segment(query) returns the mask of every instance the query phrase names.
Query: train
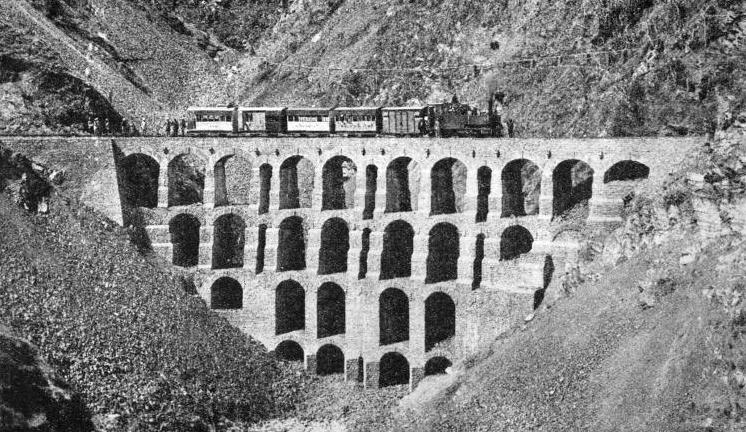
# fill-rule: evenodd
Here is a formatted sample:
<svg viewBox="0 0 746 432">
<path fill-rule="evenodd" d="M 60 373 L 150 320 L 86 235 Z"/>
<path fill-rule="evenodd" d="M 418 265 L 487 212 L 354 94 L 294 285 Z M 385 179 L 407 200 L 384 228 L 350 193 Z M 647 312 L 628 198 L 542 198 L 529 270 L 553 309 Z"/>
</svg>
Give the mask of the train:
<svg viewBox="0 0 746 432">
<path fill-rule="evenodd" d="M 238 106 L 218 107 L 189 107 L 186 133 L 191 136 L 406 136 L 419 137 L 426 136 L 449 137 L 453 136 L 502 137 L 502 126 L 499 114 L 494 112 L 492 99 L 486 112 L 481 112 L 467 104 L 462 104 L 454 97 L 450 103 L 400 107 L 378 107 L 374 106 L 354 107 L 247 107 Z"/>
</svg>

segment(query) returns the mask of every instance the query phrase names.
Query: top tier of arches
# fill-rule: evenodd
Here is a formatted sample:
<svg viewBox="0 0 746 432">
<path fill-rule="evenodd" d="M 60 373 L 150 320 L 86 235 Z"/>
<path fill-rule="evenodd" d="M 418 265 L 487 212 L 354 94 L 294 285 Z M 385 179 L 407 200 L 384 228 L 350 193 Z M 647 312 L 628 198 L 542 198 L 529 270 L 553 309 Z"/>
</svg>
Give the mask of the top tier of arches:
<svg viewBox="0 0 746 432">
<path fill-rule="evenodd" d="M 160 154 L 140 148 L 120 159 L 120 190 L 123 200 L 132 207 L 165 207 L 203 204 L 207 206 L 244 205 L 255 206 L 258 214 L 279 210 L 307 208 L 318 211 L 355 210 L 364 220 L 384 213 L 415 212 L 436 215 L 469 213 L 476 222 L 485 222 L 487 218 L 518 217 L 542 214 L 556 216 L 566 210 L 568 201 L 572 204 L 591 198 L 593 190 L 602 188 L 609 183 L 649 177 L 652 163 L 644 157 L 628 158 L 626 154 L 616 160 L 609 154 L 579 158 L 539 153 L 512 157 L 511 153 L 490 152 L 488 159 L 482 150 L 457 154 L 451 149 L 448 156 L 425 152 L 421 155 L 399 155 L 371 150 L 371 154 L 316 151 L 308 154 L 307 150 L 286 156 L 275 152 L 249 151 L 232 148 L 213 152 L 187 148 Z M 588 183 L 574 193 L 567 193 L 564 183 L 579 170 L 565 167 L 575 161 L 584 164 L 591 178 L 602 177 Z M 579 185 L 570 179 L 570 189 Z"/>
</svg>

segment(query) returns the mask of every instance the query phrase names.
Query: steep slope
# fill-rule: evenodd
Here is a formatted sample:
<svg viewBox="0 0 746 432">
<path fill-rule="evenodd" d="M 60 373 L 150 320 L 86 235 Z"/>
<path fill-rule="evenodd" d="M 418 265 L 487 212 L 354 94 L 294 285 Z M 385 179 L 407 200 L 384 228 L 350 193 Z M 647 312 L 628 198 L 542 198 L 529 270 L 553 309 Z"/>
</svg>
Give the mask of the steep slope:
<svg viewBox="0 0 746 432">
<path fill-rule="evenodd" d="M 48 214 L 31 214 L 11 201 L 13 195 L 0 194 L 0 296 L 0 316 L 18 334 L 39 346 L 40 353 L 75 390 L 81 393 L 86 404 L 102 427 L 135 430 L 201 430 L 216 426 L 223 430 L 232 421 L 248 422 L 264 418 L 289 408 L 294 401 L 299 377 L 288 375 L 262 347 L 207 309 L 202 300 L 186 294 L 183 280 L 144 258 L 131 246 L 127 233 L 91 210 L 52 189 Z M 38 179 L 25 159 L 3 151 L 0 160 L 3 186 L 9 191 L 17 190 L 17 182 L 22 173 L 28 173 L 30 183 Z"/>
</svg>

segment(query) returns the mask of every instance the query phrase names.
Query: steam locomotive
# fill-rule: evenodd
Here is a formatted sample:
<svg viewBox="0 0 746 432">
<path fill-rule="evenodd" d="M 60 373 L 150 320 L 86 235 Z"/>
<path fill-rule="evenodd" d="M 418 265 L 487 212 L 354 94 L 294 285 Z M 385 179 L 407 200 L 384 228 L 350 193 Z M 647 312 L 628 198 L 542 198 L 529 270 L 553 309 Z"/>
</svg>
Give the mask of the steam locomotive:
<svg viewBox="0 0 746 432">
<path fill-rule="evenodd" d="M 458 136 L 495 137 L 503 136 L 500 118 L 494 111 L 491 99 L 487 112 L 481 112 L 466 104 L 462 104 L 455 98 L 449 103 L 420 106 L 394 107 L 342 107 L 320 108 L 260 107 L 188 107 L 187 134 L 195 136 L 379 136 L 439 136 L 443 137 Z"/>
</svg>

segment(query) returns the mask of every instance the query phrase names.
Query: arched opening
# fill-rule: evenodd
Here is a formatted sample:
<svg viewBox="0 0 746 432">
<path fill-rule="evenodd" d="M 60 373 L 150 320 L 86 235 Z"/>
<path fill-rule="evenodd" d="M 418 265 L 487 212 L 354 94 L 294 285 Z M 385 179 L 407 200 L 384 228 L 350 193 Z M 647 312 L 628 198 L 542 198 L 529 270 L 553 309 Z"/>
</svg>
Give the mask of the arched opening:
<svg viewBox="0 0 746 432">
<path fill-rule="evenodd" d="M 210 304 L 212 309 L 238 309 L 242 308 L 243 292 L 242 288 L 239 282 L 229 277 L 221 277 L 212 284 L 211 289 L 211 300 Z"/>
<path fill-rule="evenodd" d="M 301 346 L 297 342 L 290 340 L 286 340 L 277 345 L 275 349 L 275 355 L 280 359 L 287 361 L 304 361 L 304 352 Z"/>
<path fill-rule="evenodd" d="M 366 168 L 366 182 L 365 201 L 363 215 L 363 219 L 372 219 L 375 208 L 375 201 L 377 189 L 377 167 L 374 165 L 368 165 Z"/>
<path fill-rule="evenodd" d="M 457 279 L 458 272 L 459 244 L 459 236 L 458 229 L 453 225 L 445 222 L 437 224 L 431 229 L 429 234 L 427 264 L 426 276 L 425 283 L 435 283 L 444 281 Z"/>
<path fill-rule="evenodd" d="M 388 288 L 381 293 L 379 300 L 379 315 L 380 345 L 385 345 L 405 341 L 409 339 L 409 300 L 406 294 L 402 291 L 396 288 Z"/>
<path fill-rule="evenodd" d="M 344 156 L 336 156 L 325 162 L 322 173 L 323 188 L 322 195 L 322 210 L 350 209 L 354 207 L 354 200 L 356 181 L 356 175 L 357 169 L 352 160 Z"/>
<path fill-rule="evenodd" d="M 307 159 L 297 155 L 285 159 L 280 168 L 280 196 L 279 209 L 307 208 L 311 207 L 313 191 L 314 173 L 314 168 L 312 163 Z"/>
<path fill-rule="evenodd" d="M 380 280 L 411 276 L 411 259 L 413 251 L 413 247 L 414 229 L 405 221 L 397 220 L 389 224 L 384 230 L 383 245 L 381 256 Z"/>
<path fill-rule="evenodd" d="M 321 285 L 317 293 L 317 337 L 322 338 L 345 333 L 345 292 L 340 286 L 332 282 L 327 282 Z"/>
<path fill-rule="evenodd" d="M 361 249 L 360 253 L 359 264 L 359 268 L 358 279 L 363 279 L 367 276 L 368 260 L 368 256 L 370 248 L 370 242 L 371 228 L 365 228 L 362 233 Z"/>
<path fill-rule="evenodd" d="M 439 343 L 446 341 L 455 335 L 455 305 L 451 298 L 446 294 L 441 292 L 437 292 L 430 295 L 425 302 L 425 350 L 429 351 Z"/>
<path fill-rule="evenodd" d="M 395 385 L 405 385 L 409 383 L 409 378 L 410 374 L 408 361 L 402 354 L 395 352 L 391 352 L 383 355 L 379 364 L 379 387 L 385 387 Z"/>
<path fill-rule="evenodd" d="M 281 223 L 278 230 L 277 269 L 278 272 L 285 271 L 302 270 L 306 268 L 305 251 L 305 235 L 302 218 L 296 216 L 285 218 Z"/>
<path fill-rule="evenodd" d="M 276 286 L 275 295 L 275 319 L 276 327 L 275 331 L 277 335 L 304 329 L 305 327 L 305 293 L 303 287 L 297 282 L 293 280 L 285 280 Z"/>
<path fill-rule="evenodd" d="M 426 362 L 425 369 L 425 376 L 445 374 L 447 369 L 452 366 L 452 362 L 444 357 L 438 356 L 430 359 Z"/>
<path fill-rule="evenodd" d="M 260 187 L 258 211 L 259 214 L 263 214 L 269 211 L 270 200 L 270 196 L 272 172 L 272 166 L 269 164 L 264 164 L 260 166 L 259 174 L 260 176 Z"/>
<path fill-rule="evenodd" d="M 156 160 L 146 154 L 136 153 L 123 158 L 121 165 L 121 174 L 122 184 L 120 190 L 120 195 L 122 199 L 128 206 L 137 207 L 155 208 L 158 203 L 159 164 Z"/>
<path fill-rule="evenodd" d="M 246 224 L 240 216 L 233 214 L 224 214 L 214 221 L 214 234 L 212 264 L 212 269 L 239 268 L 243 267 L 244 259 L 245 232 Z"/>
<path fill-rule="evenodd" d="M 349 248 L 349 229 L 346 222 L 340 218 L 330 218 L 323 224 L 321 232 L 321 242 L 319 252 L 319 261 L 318 274 L 323 275 L 337 273 L 342 273 L 347 271 L 347 260 Z"/>
<path fill-rule="evenodd" d="M 491 190 L 491 183 L 492 171 L 489 167 L 483 166 L 478 169 L 477 174 L 478 189 L 477 204 L 476 222 L 482 222 L 486 221 L 489 210 L 489 197 Z"/>
<path fill-rule="evenodd" d="M 188 214 L 180 214 L 172 218 L 169 224 L 169 229 L 171 241 L 173 247 L 172 264 L 183 267 L 192 267 L 198 265 L 199 257 L 200 231 L 200 222 L 195 216 Z"/>
<path fill-rule="evenodd" d="M 264 269 L 265 259 L 266 238 L 267 226 L 266 224 L 260 224 L 258 228 L 257 248 L 256 261 L 255 273 L 258 274 L 262 273 Z"/>
<path fill-rule="evenodd" d="M 580 217 L 587 218 L 588 210 L 588 202 L 592 196 L 592 187 L 594 171 L 589 165 L 584 162 L 577 160 L 566 160 L 557 165 L 553 172 L 553 217 L 561 216 L 578 206 L 577 211 L 581 212 Z"/>
<path fill-rule="evenodd" d="M 543 268 L 543 285 L 542 289 L 536 290 L 534 293 L 534 298 L 533 309 L 537 309 L 542 303 L 544 299 L 547 287 L 550 283 L 555 269 L 553 259 L 551 255 L 546 255 Z"/>
<path fill-rule="evenodd" d="M 647 166 L 639 162 L 628 160 L 624 160 L 616 163 L 608 169 L 604 175 L 604 183 L 608 183 L 616 181 L 633 181 L 648 178 L 650 170 Z"/>
<path fill-rule="evenodd" d="M 342 373 L 344 372 L 344 355 L 341 349 L 332 344 L 326 344 L 319 348 L 317 352 L 316 359 L 317 364 L 316 369 L 316 373 L 319 375 L 326 375 Z"/>
<path fill-rule="evenodd" d="M 214 166 L 214 183 L 215 193 L 214 206 L 220 206 L 232 204 L 242 205 L 251 203 L 250 188 L 252 173 L 252 169 L 251 160 L 243 156 L 237 155 L 228 155 L 217 161 Z"/>
<path fill-rule="evenodd" d="M 541 181 L 541 172 L 538 166 L 530 160 L 524 159 L 510 161 L 504 168 L 501 175 L 502 187 L 502 208 L 501 217 L 535 215 L 539 213 L 539 204 Z"/>
<path fill-rule="evenodd" d="M 466 190 L 466 182 L 467 170 L 465 165 L 459 160 L 452 158 L 446 158 L 437 162 L 433 167 L 431 171 L 431 215 L 459 213 L 464 211 L 464 197 Z"/>
<path fill-rule="evenodd" d="M 531 251 L 533 242 L 533 238 L 531 234 L 525 227 L 518 225 L 514 225 L 505 229 L 501 235 L 500 246 L 500 260 L 511 260 L 516 258 Z"/>
<path fill-rule="evenodd" d="M 205 163 L 201 158 L 192 153 L 187 153 L 175 157 L 168 165 L 168 206 L 176 206 L 196 204 L 203 202 L 203 197 L 205 178 Z"/>
<path fill-rule="evenodd" d="M 386 171 L 386 207 L 385 212 L 405 212 L 416 210 L 417 206 L 417 195 L 419 187 L 419 171 L 416 163 L 410 157 L 399 157 L 390 162 Z"/>
<path fill-rule="evenodd" d="M 482 269 L 484 257 L 485 238 L 485 234 L 477 234 L 476 239 L 473 268 L 473 273 L 472 290 L 477 289 L 480 287 L 482 280 Z"/>
</svg>

